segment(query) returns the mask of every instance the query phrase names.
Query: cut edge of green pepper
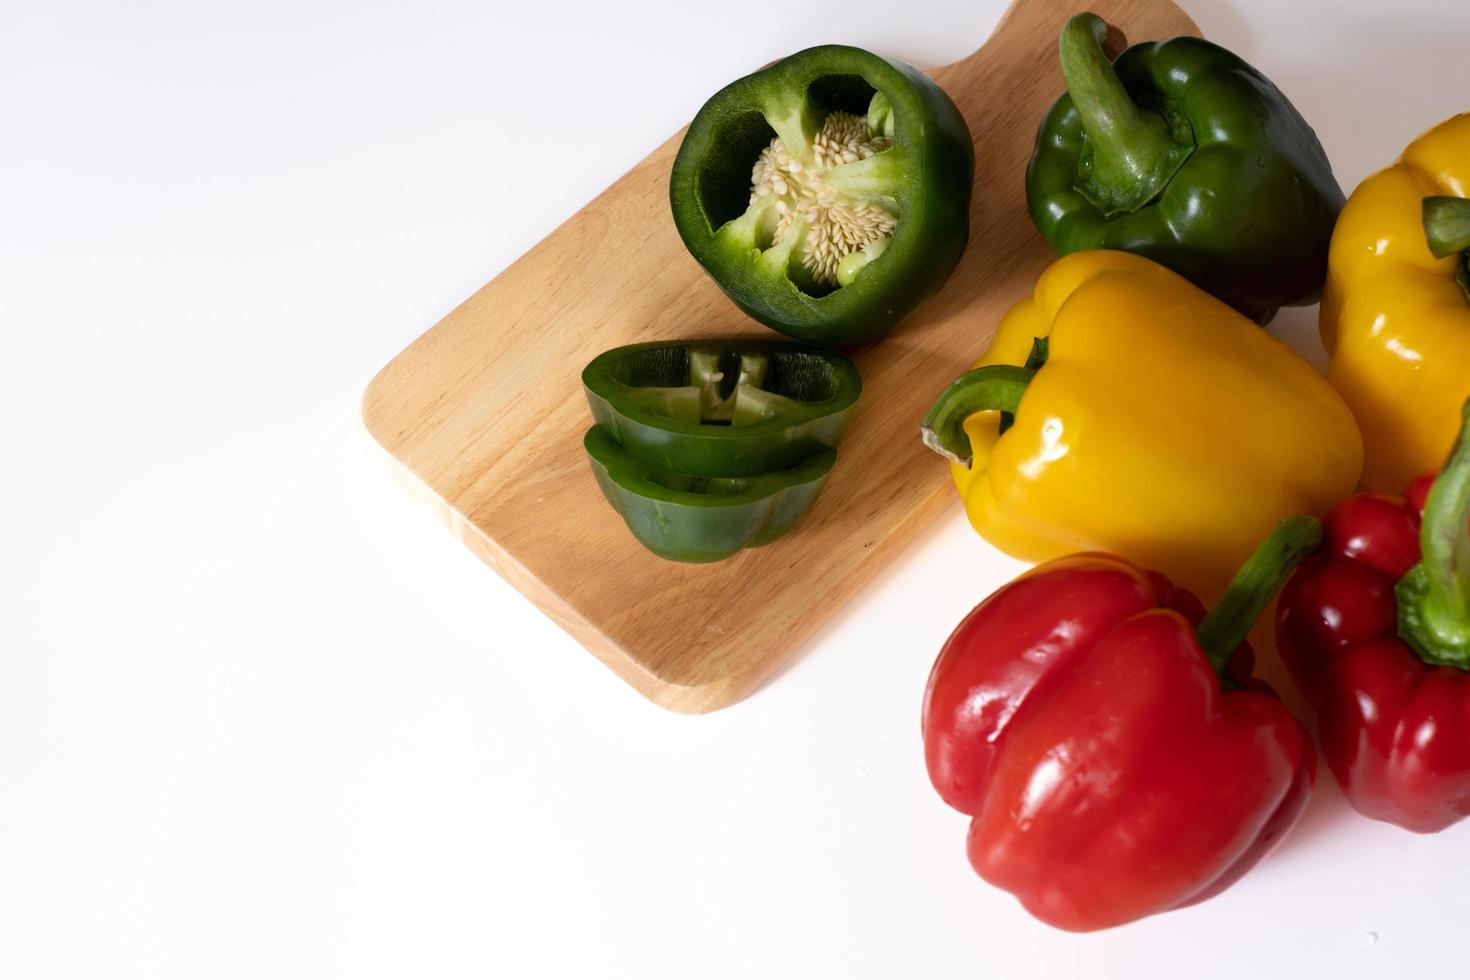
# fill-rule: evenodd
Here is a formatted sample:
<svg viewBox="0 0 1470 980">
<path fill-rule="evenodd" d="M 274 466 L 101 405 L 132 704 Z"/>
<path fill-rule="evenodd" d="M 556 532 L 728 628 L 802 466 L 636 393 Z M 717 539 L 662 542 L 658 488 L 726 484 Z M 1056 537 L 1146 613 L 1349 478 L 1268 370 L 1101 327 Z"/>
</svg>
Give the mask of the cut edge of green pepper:
<svg viewBox="0 0 1470 980">
<path fill-rule="evenodd" d="M 837 450 L 830 449 L 815 453 L 798 466 L 745 477 L 699 477 L 660 471 L 639 461 L 618 444 L 602 425 L 593 425 L 584 437 L 584 449 L 623 486 L 647 498 L 670 504 L 704 508 L 743 506 L 761 501 L 785 489 L 827 478 L 835 464 Z"/>
<path fill-rule="evenodd" d="M 755 265 L 770 277 L 784 279 L 812 300 L 819 300 L 850 285 L 862 270 L 878 259 L 904 222 L 908 193 L 906 182 L 914 168 L 905 149 L 895 141 L 899 126 L 892 100 L 866 75 L 857 74 L 874 92 L 860 115 L 873 136 L 891 141 L 889 146 L 866 158 L 831 166 L 824 172 L 825 183 L 851 204 L 876 206 L 894 217 L 894 233 L 865 242 L 839 257 L 835 283 L 818 282 L 805 261 L 813 228 L 807 216 L 795 215 L 780 241 L 773 240 L 779 219 L 777 194 L 754 196 L 745 210 L 715 226 L 705 211 L 712 244 L 737 259 L 756 252 Z M 832 112 L 847 111 L 833 106 L 823 112 L 811 94 L 811 86 L 822 79 L 839 76 L 835 73 L 806 78 L 805 84 L 793 89 L 772 84 L 756 86 L 755 107 L 787 151 L 809 169 L 814 165 L 813 142 Z"/>
<path fill-rule="evenodd" d="M 765 546 L 788 534 L 815 502 L 836 462 L 836 450 L 828 449 L 807 458 L 798 466 L 740 478 L 700 478 L 662 472 L 630 456 L 601 426 L 595 425 L 584 435 L 584 445 L 599 489 L 638 542 L 652 553 L 667 560 L 703 563 L 724 560 L 745 549 Z"/>
<path fill-rule="evenodd" d="M 905 148 L 910 102 L 894 89 L 901 83 L 888 61 L 863 49 L 839 45 L 828 45 L 802 50 L 761 71 L 732 83 L 710 100 L 726 99 L 721 115 L 729 119 L 751 111 L 758 113 L 772 132 L 794 156 L 806 163 L 812 159 L 811 144 L 831 111 L 847 111 L 864 118 L 873 134 L 893 141 L 889 147 L 868 158 L 832 167 L 830 183 L 857 200 L 881 204 L 897 218 L 894 233 L 878 241 L 890 242 L 901 237 L 915 188 L 908 182 L 917 165 Z M 809 301 L 819 302 L 849 287 L 863 266 L 876 262 L 882 252 L 867 252 L 868 263 L 849 263 L 847 282 L 817 289 L 800 267 L 800 250 L 805 246 L 804 227 L 794 227 L 778 243 L 772 243 L 774 198 L 768 195 L 752 200 L 742 212 L 726 217 L 713 215 L 700 206 L 711 245 L 733 261 L 748 261 L 769 275 L 777 272 Z M 811 87 L 824 79 L 857 76 L 872 92 L 865 107 L 819 106 Z M 718 133 L 710 133 L 706 153 L 719 153 Z M 703 156 L 695 161 L 696 171 L 706 167 Z M 757 162 L 752 157 L 745 173 Z M 865 252 L 860 248 L 845 255 Z"/>
<path fill-rule="evenodd" d="M 601 353 L 583 369 L 582 381 L 588 391 L 610 405 L 611 410 L 649 426 L 681 434 L 717 438 L 761 435 L 800 425 L 849 409 L 862 393 L 861 377 L 849 358 L 831 351 L 783 341 L 695 341 L 631 344 Z M 690 385 L 648 386 L 627 384 L 616 376 L 619 360 L 662 349 L 688 351 Z M 832 394 L 825 399 L 807 400 L 789 391 L 765 389 L 771 358 L 809 358 L 824 365 Z M 729 382 L 718 369 L 721 356 L 728 354 L 740 358 L 739 376 Z"/>
<path fill-rule="evenodd" d="M 744 313 L 789 337 L 828 347 L 848 348 L 882 338 L 942 286 L 960 260 L 968 240 L 974 172 L 974 140 L 962 113 L 942 88 L 917 68 L 863 49 L 830 44 L 798 52 L 764 69 L 728 84 L 704 103 L 679 146 L 669 184 L 669 199 L 677 230 L 689 251 Z M 860 186 L 870 185 L 877 167 L 903 162 L 899 184 L 880 193 L 893 197 L 884 248 L 828 252 L 819 267 L 832 282 L 815 287 L 805 279 L 794 248 L 767 256 L 748 242 L 764 245 L 772 229 L 766 212 L 750 213 L 753 166 L 777 134 L 761 112 L 761 100 L 786 89 L 788 100 L 814 99 L 820 106 L 867 118 L 869 131 L 894 141 L 871 159 L 888 156 L 887 160 L 838 175 Z"/>
</svg>

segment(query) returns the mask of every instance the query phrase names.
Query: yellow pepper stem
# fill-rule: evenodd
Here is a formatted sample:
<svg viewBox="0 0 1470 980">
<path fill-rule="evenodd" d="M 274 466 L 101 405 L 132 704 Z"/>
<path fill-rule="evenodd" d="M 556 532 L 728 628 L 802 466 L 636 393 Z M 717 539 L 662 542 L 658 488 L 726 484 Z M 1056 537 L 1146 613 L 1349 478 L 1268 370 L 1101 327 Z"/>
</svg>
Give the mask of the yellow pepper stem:
<svg viewBox="0 0 1470 980">
<path fill-rule="evenodd" d="M 1429 249 L 1436 258 L 1443 258 L 1459 253 L 1461 257 L 1456 269 L 1456 280 L 1462 291 L 1468 304 L 1470 304 L 1470 200 L 1447 196 L 1432 196 L 1424 199 L 1422 205 L 1422 218 Z"/>
<path fill-rule="evenodd" d="M 1422 215 L 1426 236 L 1430 250 L 1437 259 L 1470 249 L 1470 200 L 1447 196 L 1430 196 L 1422 201 Z"/>
<path fill-rule="evenodd" d="M 1421 529 L 1422 560 L 1396 585 L 1400 636 L 1427 662 L 1470 670 L 1470 527 L 1470 424 L 1470 400 L 1462 408 L 1462 428 L 1452 453 L 1436 479 L 1425 504 Z"/>
<path fill-rule="evenodd" d="M 1254 623 L 1272 600 L 1297 564 L 1319 547 L 1323 539 L 1323 530 L 1319 521 L 1308 515 L 1295 515 L 1282 521 L 1238 571 L 1221 599 L 1200 623 L 1196 631 L 1200 644 L 1211 664 L 1223 680 L 1229 680 L 1226 669 L 1235 650 L 1243 643 Z"/>
<path fill-rule="evenodd" d="M 972 465 L 973 455 L 972 447 L 963 426 L 969 416 L 981 411 L 996 410 L 1014 414 L 1028 385 L 1035 374 L 1035 369 L 1013 365 L 988 365 L 968 372 L 949 385 L 932 406 L 921 425 L 921 437 L 927 447 L 950 461 L 968 468 Z"/>
</svg>

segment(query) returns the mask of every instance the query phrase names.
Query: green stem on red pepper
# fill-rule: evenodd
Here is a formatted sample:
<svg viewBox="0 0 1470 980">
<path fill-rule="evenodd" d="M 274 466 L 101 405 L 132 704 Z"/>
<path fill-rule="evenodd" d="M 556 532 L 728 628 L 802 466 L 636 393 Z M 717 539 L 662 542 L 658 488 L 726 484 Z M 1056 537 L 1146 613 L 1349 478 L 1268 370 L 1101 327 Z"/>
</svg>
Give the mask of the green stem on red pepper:
<svg viewBox="0 0 1470 980">
<path fill-rule="evenodd" d="M 1028 385 L 1036 373 L 1034 369 L 1013 365 L 986 365 L 968 372 L 949 385 L 930 409 L 921 426 L 922 440 L 927 447 L 949 460 L 967 468 L 972 465 L 973 453 L 969 438 L 964 429 L 965 419 L 979 411 L 995 410 L 1014 415 Z"/>
<path fill-rule="evenodd" d="M 1070 96 L 1086 132 L 1089 145 L 1084 151 L 1075 188 L 1107 216 L 1135 212 L 1157 197 L 1194 150 L 1193 143 L 1181 142 L 1163 115 L 1138 107 L 1123 85 L 1103 50 L 1108 24 L 1095 14 L 1083 13 L 1070 18 L 1060 34 L 1060 60 Z"/>
<path fill-rule="evenodd" d="M 1466 531 L 1470 520 L 1470 400 L 1462 410 L 1462 427 L 1448 461 L 1438 475 L 1426 501 L 1421 524 L 1421 560 L 1396 586 L 1400 635 L 1426 662 L 1470 670 L 1470 531 Z"/>
<path fill-rule="evenodd" d="M 1226 668 L 1234 652 L 1245 640 L 1255 621 L 1270 603 L 1297 564 L 1320 546 L 1323 539 L 1322 525 L 1317 519 L 1307 515 L 1295 515 L 1282 521 L 1257 549 L 1239 570 L 1221 599 L 1200 623 L 1196 631 L 1201 647 L 1222 681 L 1229 681 Z"/>
<path fill-rule="evenodd" d="M 1427 242 L 1431 252 L 1437 258 L 1444 258 L 1459 253 L 1460 257 L 1456 267 L 1456 280 L 1466 299 L 1470 304 L 1470 199 L 1445 196 L 1431 196 L 1423 200 L 1422 213 Z"/>
</svg>

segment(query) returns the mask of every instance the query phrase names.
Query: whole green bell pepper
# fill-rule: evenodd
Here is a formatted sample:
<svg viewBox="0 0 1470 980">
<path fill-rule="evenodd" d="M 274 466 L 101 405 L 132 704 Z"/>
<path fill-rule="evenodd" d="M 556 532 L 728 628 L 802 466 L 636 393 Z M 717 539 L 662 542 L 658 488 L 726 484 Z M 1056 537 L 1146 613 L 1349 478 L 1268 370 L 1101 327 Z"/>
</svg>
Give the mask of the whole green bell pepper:
<svg viewBox="0 0 1470 980">
<path fill-rule="evenodd" d="M 785 534 L 810 507 L 835 463 L 836 453 L 832 448 L 819 452 L 795 467 L 747 477 L 703 477 L 663 472 L 643 463 L 621 448 L 602 426 L 594 425 L 586 434 L 583 442 L 600 489 L 637 539 L 652 552 L 666 559 L 687 562 L 711 562 L 727 558 L 744 548 L 765 545 Z"/>
<path fill-rule="evenodd" d="M 796 466 L 811 456 L 836 446 L 846 431 L 862 386 L 856 366 L 841 354 L 791 342 L 708 340 L 704 341 L 640 343 L 610 350 L 593 359 L 582 372 L 583 386 L 594 418 L 629 455 L 655 469 L 694 476 L 741 477 Z"/>
<path fill-rule="evenodd" d="M 1027 175 L 1028 204 L 1037 229 L 1062 254 L 1099 247 L 1135 252 L 1167 266 L 1261 323 L 1282 306 L 1315 303 L 1325 280 L 1329 237 L 1345 199 L 1316 134 L 1282 93 L 1259 72 L 1229 51 L 1192 36 L 1134 45 L 1110 65 L 1101 48 L 1108 26 L 1093 13 L 1074 16 L 1061 31 L 1060 58 L 1068 88 L 1043 120 Z"/>
<path fill-rule="evenodd" d="M 775 330 L 823 346 L 851 346 L 880 338 L 942 284 L 955 267 L 967 243 L 974 149 L 967 125 L 949 97 L 917 69 L 858 48 L 830 45 L 806 49 L 726 86 L 707 101 L 692 122 L 675 158 L 670 181 L 670 202 L 677 229 L 690 252 L 741 310 Z"/>
</svg>

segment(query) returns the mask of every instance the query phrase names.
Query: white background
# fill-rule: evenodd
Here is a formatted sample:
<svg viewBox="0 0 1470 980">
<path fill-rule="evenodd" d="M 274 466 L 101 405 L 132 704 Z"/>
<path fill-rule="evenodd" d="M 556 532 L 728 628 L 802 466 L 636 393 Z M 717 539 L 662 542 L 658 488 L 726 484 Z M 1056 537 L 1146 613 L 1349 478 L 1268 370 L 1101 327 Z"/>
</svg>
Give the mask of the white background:
<svg viewBox="0 0 1470 980">
<path fill-rule="evenodd" d="M 1470 884 L 1470 822 L 1428 839 L 1356 818 L 1328 777 L 1284 848 L 1232 890 L 1205 905 L 1090 937 L 1049 931 L 971 873 L 963 856 L 964 823 L 927 786 L 918 734 L 919 695 L 934 652 L 959 616 L 1021 567 L 990 550 L 953 511 L 862 595 L 772 685 L 715 716 L 677 717 L 646 704 L 415 508 L 359 441 L 356 401 L 375 369 L 681 125 L 720 84 L 790 50 L 825 41 L 859 43 L 929 66 L 964 56 L 989 34 L 1004 0 L 796 0 L 762 5 L 641 0 L 536 4 L 347 2 L 5 4 L 0 14 L 0 461 L 0 977 L 955 977 L 1462 977 Z M 1468 107 L 1470 6 L 1452 0 L 1382 3 L 1185 0 L 1202 27 L 1272 76 L 1317 127 L 1347 189 L 1432 123 Z M 1296 312 L 1277 326 L 1316 357 L 1312 313 Z"/>
</svg>

